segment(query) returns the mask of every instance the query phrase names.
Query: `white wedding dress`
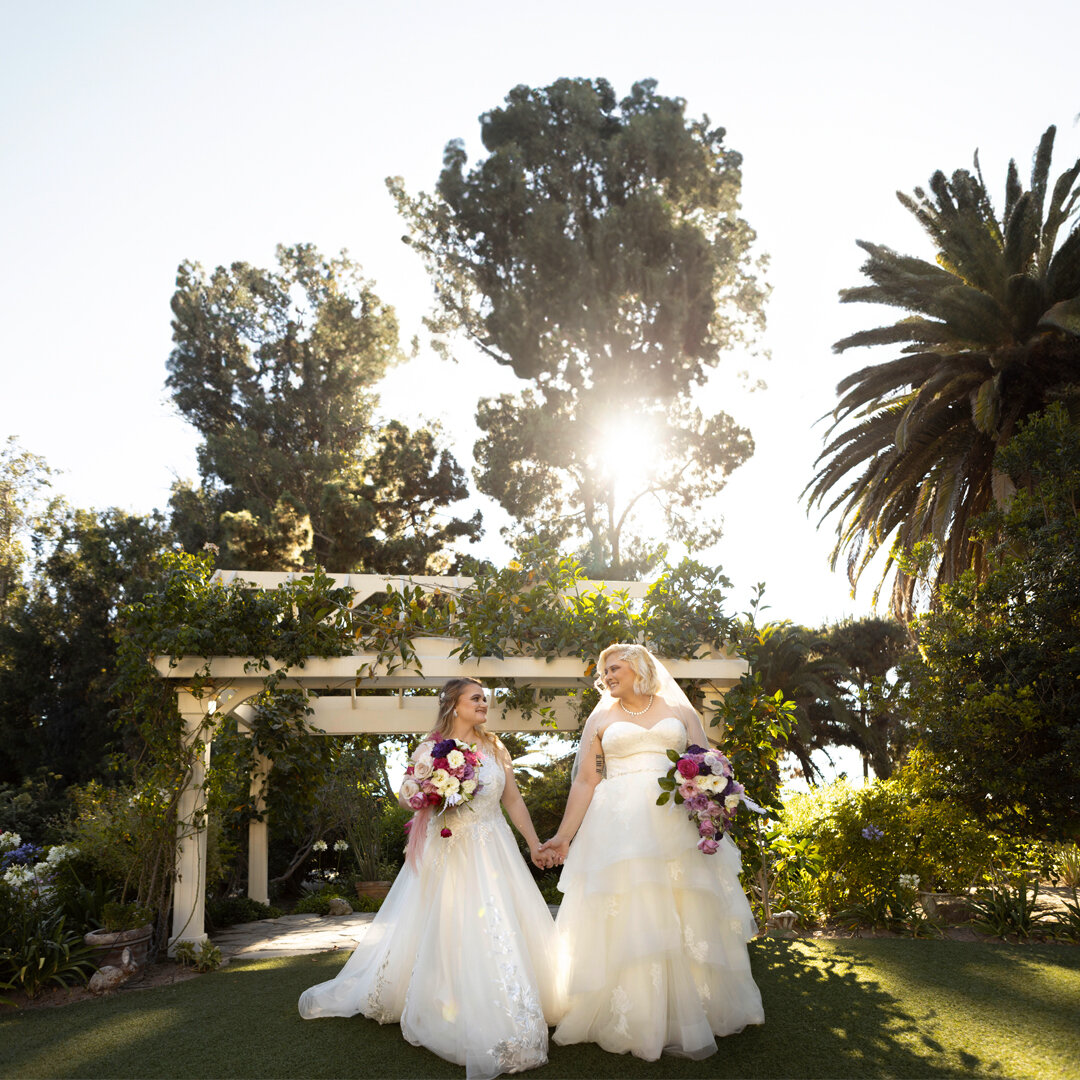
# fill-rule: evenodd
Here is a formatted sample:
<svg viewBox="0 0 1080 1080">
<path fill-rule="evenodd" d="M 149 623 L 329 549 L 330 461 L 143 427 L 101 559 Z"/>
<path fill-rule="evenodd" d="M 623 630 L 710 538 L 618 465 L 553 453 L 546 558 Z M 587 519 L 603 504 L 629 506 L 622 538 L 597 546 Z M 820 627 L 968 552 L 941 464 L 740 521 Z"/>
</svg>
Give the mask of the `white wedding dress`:
<svg viewBox="0 0 1080 1080">
<path fill-rule="evenodd" d="M 359 945 L 335 978 L 304 991 L 298 1006 L 304 1018 L 363 1014 L 382 1023 L 399 1022 L 406 1039 L 466 1068 L 468 1080 L 481 1080 L 542 1065 L 547 1061 L 548 1025 L 560 1016 L 556 939 L 551 915 L 525 864 L 499 805 L 505 782 L 502 765 L 484 752 L 479 772 L 483 787 L 469 805 L 432 816 L 418 872 L 405 865 Z M 453 831 L 448 839 L 439 834 L 444 825 Z"/>
<path fill-rule="evenodd" d="M 758 929 L 739 881 L 740 853 L 727 836 L 716 853 L 708 856 L 697 849 L 698 831 L 681 805 L 656 806 L 657 779 L 670 769 L 669 747 L 681 753 L 688 745 L 684 722 L 670 715 L 648 729 L 628 721 L 612 721 L 602 733 L 606 777 L 599 783 L 564 864 L 560 884 L 564 897 L 556 922 L 568 971 L 568 1007 L 552 1038 L 558 1045 L 592 1041 L 608 1051 L 655 1060 L 665 1051 L 699 1059 L 717 1051 L 715 1039 L 765 1021 L 760 995 L 751 973 L 746 943 Z"/>
</svg>

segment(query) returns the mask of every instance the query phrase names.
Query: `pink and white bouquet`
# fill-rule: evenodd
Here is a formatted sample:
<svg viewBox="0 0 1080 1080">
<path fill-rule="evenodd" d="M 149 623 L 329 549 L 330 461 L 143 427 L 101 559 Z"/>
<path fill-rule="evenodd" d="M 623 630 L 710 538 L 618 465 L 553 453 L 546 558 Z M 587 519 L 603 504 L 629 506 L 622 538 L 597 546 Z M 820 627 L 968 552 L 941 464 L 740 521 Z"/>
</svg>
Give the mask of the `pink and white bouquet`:
<svg viewBox="0 0 1080 1080">
<path fill-rule="evenodd" d="M 483 787 L 479 779 L 480 756 L 475 746 L 449 738 L 436 741 L 424 741 L 414 754 L 407 768 L 400 792 L 401 798 L 415 811 L 432 811 L 441 812 L 447 808 L 468 804 Z M 440 832 L 445 837 L 452 834 L 447 827 Z"/>
<path fill-rule="evenodd" d="M 725 830 L 733 819 L 740 801 L 756 813 L 764 813 L 763 809 L 746 796 L 744 787 L 735 781 L 731 765 L 727 758 L 717 750 L 692 744 L 681 755 L 670 748 L 667 753 L 673 764 L 666 776 L 658 779 L 661 792 L 656 804 L 663 805 L 673 798 L 675 805 L 687 805 L 690 819 L 697 824 L 700 838 L 697 847 L 707 855 L 717 851 Z"/>
</svg>

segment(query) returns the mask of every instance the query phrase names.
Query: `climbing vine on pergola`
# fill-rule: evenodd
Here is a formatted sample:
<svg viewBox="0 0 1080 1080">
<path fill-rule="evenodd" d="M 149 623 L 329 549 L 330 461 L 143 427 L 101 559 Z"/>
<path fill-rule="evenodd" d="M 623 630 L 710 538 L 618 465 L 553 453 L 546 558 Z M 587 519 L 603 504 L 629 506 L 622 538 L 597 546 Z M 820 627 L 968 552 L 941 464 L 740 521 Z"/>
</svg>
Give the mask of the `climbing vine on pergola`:
<svg viewBox="0 0 1080 1080">
<path fill-rule="evenodd" d="M 591 685 L 596 655 L 612 641 L 640 641 L 662 657 L 703 712 L 746 782 L 775 764 L 776 718 L 744 692 L 741 709 L 725 708 L 725 691 L 746 682 L 747 663 L 733 651 L 738 625 L 722 610 L 726 580 L 719 571 L 688 560 L 649 583 L 588 581 L 577 561 L 535 545 L 504 569 L 477 565 L 467 577 L 394 578 L 370 575 L 286 574 L 214 571 L 210 555 L 170 554 L 164 558 L 157 590 L 122 612 L 121 677 L 126 716 L 135 723 L 145 743 L 136 778 L 142 788 L 155 788 L 157 858 L 140 860 L 140 865 L 166 866 L 136 883 L 139 899 L 161 911 L 161 938 L 173 885 L 171 942 L 204 938 L 205 787 L 213 731 L 229 713 L 250 737 L 249 895 L 267 900 L 265 797 L 273 760 L 283 760 L 296 739 L 317 735 L 420 733 L 431 729 L 431 691 L 456 674 L 477 677 L 494 690 L 489 726 L 498 731 L 576 730 L 597 699 Z M 252 701 L 288 691 L 291 722 L 264 724 Z"/>
</svg>

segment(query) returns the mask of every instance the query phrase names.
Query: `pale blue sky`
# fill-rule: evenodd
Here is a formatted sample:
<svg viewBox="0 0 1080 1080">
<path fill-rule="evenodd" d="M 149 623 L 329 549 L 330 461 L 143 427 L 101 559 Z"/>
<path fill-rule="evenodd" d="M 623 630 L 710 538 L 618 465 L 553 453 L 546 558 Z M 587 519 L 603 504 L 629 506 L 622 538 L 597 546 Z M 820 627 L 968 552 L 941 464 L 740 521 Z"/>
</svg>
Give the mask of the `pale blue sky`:
<svg viewBox="0 0 1080 1080">
<path fill-rule="evenodd" d="M 193 477 L 195 436 L 171 411 L 162 385 L 171 341 L 169 302 L 179 261 L 270 263 L 275 243 L 313 242 L 329 253 L 347 247 L 399 313 L 405 341 L 418 331 L 430 294 L 424 272 L 404 245 L 383 178 L 400 173 L 411 190 L 432 188 L 446 140 L 460 136 L 475 148 L 479 117 L 517 83 L 542 85 L 562 75 L 607 77 L 619 93 L 644 76 L 727 128 L 729 144 L 744 154 L 744 211 L 770 257 L 769 362 L 754 369 L 770 388 L 750 397 L 720 376 L 712 396 L 754 431 L 759 451 L 724 493 L 727 536 L 712 554 L 736 581 L 736 607 L 755 581 L 765 580 L 774 615 L 810 622 L 868 610 L 871 581 L 852 602 L 843 576 L 827 571 L 830 531 L 816 532 L 797 500 L 821 443 L 813 422 L 833 405 L 836 380 L 875 354 L 832 356 L 831 342 L 875 320 L 875 312 L 837 304 L 837 290 L 859 281 L 858 236 L 926 255 L 929 248 L 892 193 L 924 183 L 934 169 L 968 166 L 976 146 L 998 198 L 1010 155 L 1026 174 L 1033 148 L 1048 123 L 1059 127 L 1055 174 L 1080 155 L 1080 86 L 1069 53 L 1080 29 L 1080 9 L 1074 3 L 822 3 L 549 3 L 541 6 L 482 3 L 99 2 L 3 3 L 0 48 L 0 353 L 4 370 L 0 428 L 65 472 L 56 485 L 75 505 L 164 507 L 174 474 Z M 409 422 L 438 416 L 468 463 L 475 399 L 511 386 L 508 375 L 461 349 L 462 363 L 443 371 L 428 351 L 387 380 L 383 408 Z M 490 514 L 487 552 L 498 555 L 498 514 Z"/>
</svg>

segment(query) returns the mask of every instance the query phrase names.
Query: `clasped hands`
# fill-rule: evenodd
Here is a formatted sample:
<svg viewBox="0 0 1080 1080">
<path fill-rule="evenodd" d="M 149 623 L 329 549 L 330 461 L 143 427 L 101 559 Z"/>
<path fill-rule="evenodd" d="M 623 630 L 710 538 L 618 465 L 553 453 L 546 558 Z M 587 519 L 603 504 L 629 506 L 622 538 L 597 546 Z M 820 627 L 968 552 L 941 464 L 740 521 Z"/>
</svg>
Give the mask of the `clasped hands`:
<svg viewBox="0 0 1080 1080">
<path fill-rule="evenodd" d="M 564 862 L 569 849 L 569 841 L 563 840 L 556 835 L 542 844 L 531 853 L 531 860 L 538 868 L 545 869 L 560 865 Z"/>
</svg>

